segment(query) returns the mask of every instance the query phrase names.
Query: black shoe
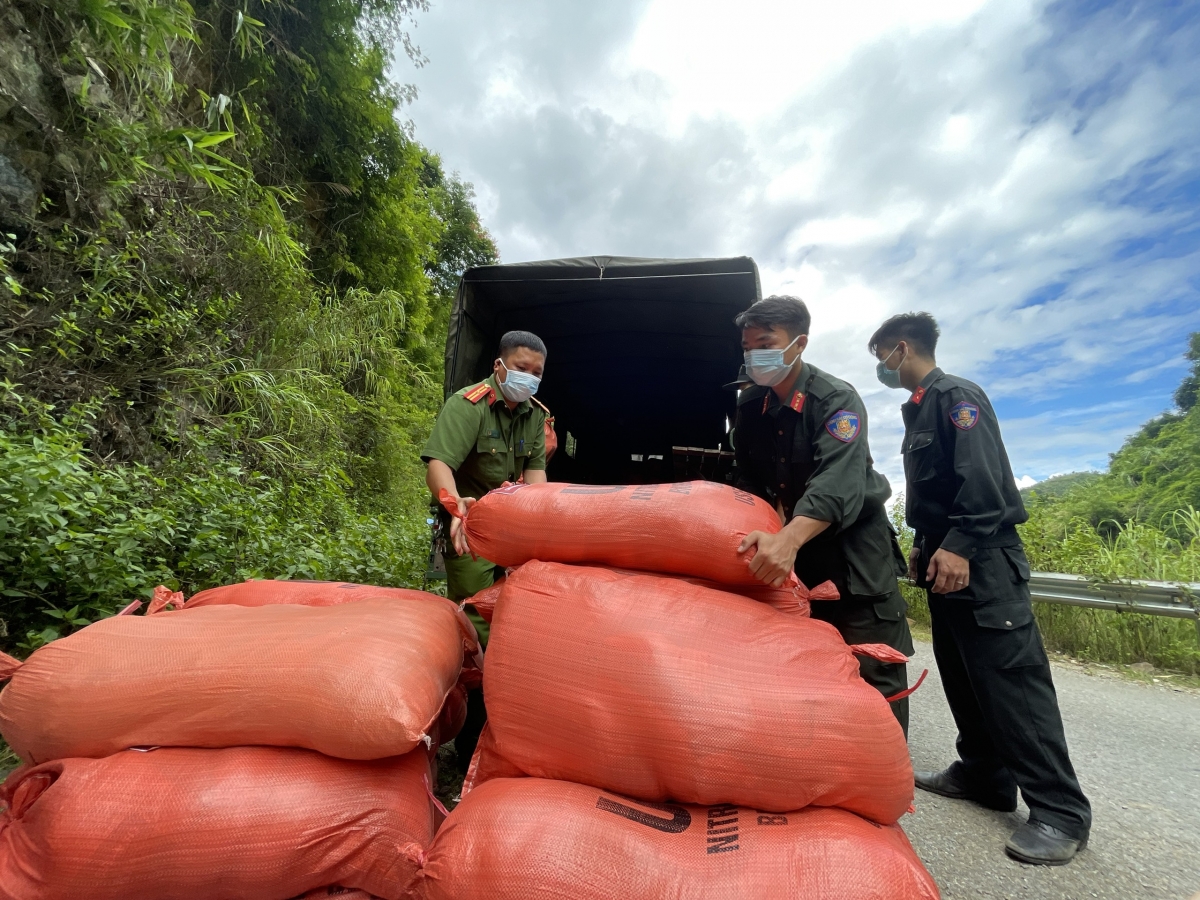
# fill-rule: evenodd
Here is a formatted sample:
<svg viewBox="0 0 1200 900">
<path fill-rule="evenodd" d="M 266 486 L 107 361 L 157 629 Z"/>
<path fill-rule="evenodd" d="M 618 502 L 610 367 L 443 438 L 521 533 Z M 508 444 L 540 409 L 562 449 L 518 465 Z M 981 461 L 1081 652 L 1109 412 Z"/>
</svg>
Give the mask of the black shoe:
<svg viewBox="0 0 1200 900">
<path fill-rule="evenodd" d="M 1087 833 L 1080 839 L 1073 838 L 1065 832 L 1043 823 L 1031 820 L 1015 831 L 1006 843 L 1006 851 L 1009 856 L 1021 862 L 1034 865 L 1060 866 L 1069 863 L 1079 851 L 1086 849 L 1088 841 Z"/>
<path fill-rule="evenodd" d="M 966 800 L 976 803 L 986 808 L 1002 812 L 1012 812 L 1016 810 L 1017 804 L 1015 796 L 1010 798 L 992 794 L 987 794 L 972 790 L 954 779 L 949 770 L 941 772 L 914 772 L 915 787 L 952 799 Z"/>
</svg>

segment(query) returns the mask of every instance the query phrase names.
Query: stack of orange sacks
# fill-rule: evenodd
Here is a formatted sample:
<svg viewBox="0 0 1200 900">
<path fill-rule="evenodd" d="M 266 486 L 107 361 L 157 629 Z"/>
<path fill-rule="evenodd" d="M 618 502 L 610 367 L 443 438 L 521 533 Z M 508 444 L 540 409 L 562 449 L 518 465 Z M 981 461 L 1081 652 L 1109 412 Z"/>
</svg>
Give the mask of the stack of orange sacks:
<svg viewBox="0 0 1200 900">
<path fill-rule="evenodd" d="M 424 592 L 333 583 L 257 581 L 201 592 L 184 605 L 182 596 L 160 589 L 145 616 L 119 614 L 38 649 L 23 663 L 0 654 L 0 679 L 11 679 L 0 694 L 0 732 L 24 763 L 0 786 L 0 900 L 233 900 L 288 900 L 295 897 L 399 900 L 406 896 L 442 817 L 431 791 L 432 755 L 439 743 L 452 739 L 465 718 L 465 688 L 480 682 L 482 658 L 474 628 L 454 603 Z"/>
<path fill-rule="evenodd" d="M 848 647 L 833 627 L 807 616 L 809 593 L 799 582 L 777 591 L 757 584 L 738 548 L 746 533 L 779 530 L 779 519 L 767 503 L 727 486 L 699 482 L 667 485 L 597 487 L 557 484 L 509 486 L 484 496 L 464 518 L 471 551 L 510 569 L 507 579 L 471 600 L 492 624 L 483 684 L 489 719 L 464 784 L 462 801 L 438 832 L 411 892 L 418 900 L 593 900 L 803 897 L 807 900 L 936 900 L 939 892 L 897 823 L 913 800 L 913 777 L 903 733 L 884 699 L 860 678 L 856 653 L 896 662 L 904 657 L 879 645 Z M 831 596 L 825 585 L 810 597 Z"/>
</svg>

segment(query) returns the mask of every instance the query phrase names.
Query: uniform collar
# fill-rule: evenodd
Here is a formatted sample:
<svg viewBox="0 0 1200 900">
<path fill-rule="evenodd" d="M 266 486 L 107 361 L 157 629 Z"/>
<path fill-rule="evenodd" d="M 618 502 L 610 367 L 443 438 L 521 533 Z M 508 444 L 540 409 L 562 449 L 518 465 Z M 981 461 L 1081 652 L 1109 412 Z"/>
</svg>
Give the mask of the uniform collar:
<svg viewBox="0 0 1200 900">
<path fill-rule="evenodd" d="M 805 399 L 805 392 L 804 387 L 812 373 L 811 367 L 806 363 L 802 362 L 802 366 L 794 383 L 791 394 L 786 398 L 786 402 L 781 400 L 772 387 L 764 388 L 763 412 L 773 411 L 779 408 L 789 408 L 798 413 L 803 411 Z"/>
<path fill-rule="evenodd" d="M 943 373 L 940 368 L 934 367 L 922 380 L 908 401 L 916 405 L 920 405 L 928 390 L 937 379 L 941 377 Z"/>
<path fill-rule="evenodd" d="M 497 403 L 502 403 L 507 409 L 507 403 L 500 385 L 494 373 L 484 381 L 492 387 L 494 394 L 494 398 L 491 405 L 494 407 Z M 530 401 L 526 400 L 517 404 L 511 411 L 511 415 L 515 417 L 528 413 L 532 410 L 532 405 Z"/>
<path fill-rule="evenodd" d="M 811 368 L 808 363 L 802 361 L 801 368 L 794 383 L 792 392 L 788 399 L 787 406 L 796 412 L 801 412 L 804 406 L 805 394 L 805 386 L 811 374 Z"/>
</svg>

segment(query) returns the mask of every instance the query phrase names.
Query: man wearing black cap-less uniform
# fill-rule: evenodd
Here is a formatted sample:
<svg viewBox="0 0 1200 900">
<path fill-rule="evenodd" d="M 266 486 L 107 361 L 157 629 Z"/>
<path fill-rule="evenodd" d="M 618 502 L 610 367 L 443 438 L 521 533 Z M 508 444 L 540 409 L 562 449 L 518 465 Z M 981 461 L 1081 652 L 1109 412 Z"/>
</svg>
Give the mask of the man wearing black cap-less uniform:
<svg viewBox="0 0 1200 900">
<path fill-rule="evenodd" d="M 917 788 L 1003 811 L 1015 811 L 1018 787 L 1030 809 L 1029 821 L 1012 834 L 1005 847 L 1010 856 L 1030 864 L 1063 865 L 1087 846 L 1092 814 L 1071 763 L 1049 665 L 1032 611 L 1029 584 L 1030 570 L 1016 526 L 1027 518 L 1001 438 L 998 422 L 987 396 L 977 385 L 937 369 L 934 356 L 938 334 L 936 322 L 925 312 L 892 317 L 871 337 L 868 347 L 878 360 L 877 374 L 884 385 L 913 392 L 901 409 L 906 429 L 903 446 L 907 521 L 916 534 L 909 572 L 928 593 L 935 655 L 946 696 L 958 728 L 958 760 L 943 772 L 916 772 Z"/>
<path fill-rule="evenodd" d="M 854 387 L 803 360 L 811 319 L 807 306 L 798 298 L 778 295 L 754 303 L 734 320 L 742 332 L 747 377 L 754 383 L 740 392 L 733 437 L 736 457 L 736 486 L 773 504 L 785 525 L 778 533 L 753 532 L 744 539 L 741 550 L 756 549 L 749 567 L 762 582 L 779 586 L 793 572 L 809 587 L 831 580 L 840 591 L 840 599 L 812 604 L 812 616 L 831 623 L 849 644 L 883 643 L 909 656 L 913 651 L 905 604 L 896 579 L 905 565 L 884 504 L 892 491 L 886 479 L 874 470 L 867 439 L 867 414 Z M 859 657 L 861 677 L 892 701 L 891 710 L 908 734 L 907 665 Z"/>
</svg>

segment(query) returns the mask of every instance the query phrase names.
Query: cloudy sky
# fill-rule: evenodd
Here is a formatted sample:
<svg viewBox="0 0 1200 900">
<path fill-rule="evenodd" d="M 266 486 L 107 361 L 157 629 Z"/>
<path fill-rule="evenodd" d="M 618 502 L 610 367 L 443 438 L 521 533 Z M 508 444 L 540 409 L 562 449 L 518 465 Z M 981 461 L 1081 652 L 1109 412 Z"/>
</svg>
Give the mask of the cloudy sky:
<svg viewBox="0 0 1200 900">
<path fill-rule="evenodd" d="M 901 480 L 899 394 L 878 386 L 864 341 L 891 312 L 928 309 L 943 325 L 939 364 L 983 384 L 995 402 L 1018 479 L 1106 466 L 1107 458 L 1140 423 L 1166 409 L 1183 372 L 1186 336 L 1200 325 L 1200 9 L 1194 3 L 1009 0 L 725 0 L 434 0 L 413 33 L 429 62 L 420 70 L 398 63 L 396 79 L 417 84 L 420 98 L 407 110 L 419 138 L 476 187 L 481 214 L 507 262 L 576 255 L 695 256 L 751 255 L 759 264 L 764 292 L 799 293 L 815 315 L 809 360 L 857 385 L 870 410 L 872 452 L 895 486 Z"/>
</svg>

